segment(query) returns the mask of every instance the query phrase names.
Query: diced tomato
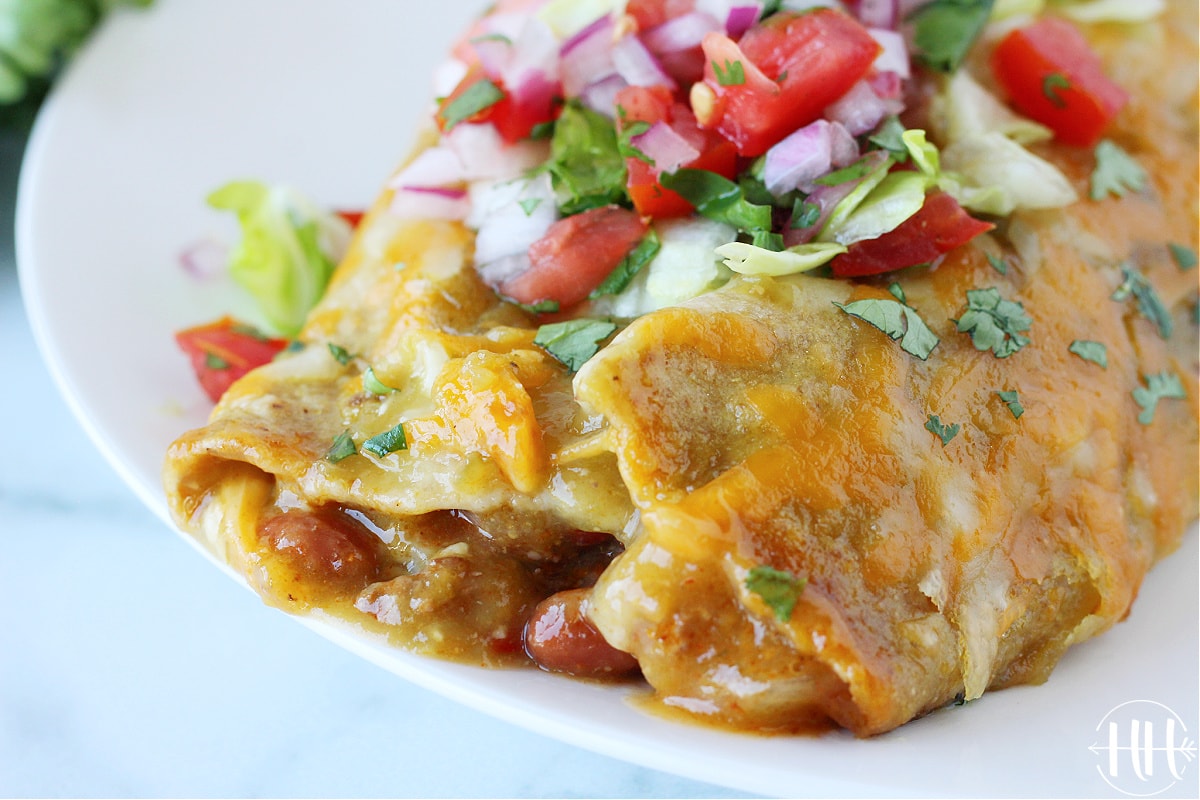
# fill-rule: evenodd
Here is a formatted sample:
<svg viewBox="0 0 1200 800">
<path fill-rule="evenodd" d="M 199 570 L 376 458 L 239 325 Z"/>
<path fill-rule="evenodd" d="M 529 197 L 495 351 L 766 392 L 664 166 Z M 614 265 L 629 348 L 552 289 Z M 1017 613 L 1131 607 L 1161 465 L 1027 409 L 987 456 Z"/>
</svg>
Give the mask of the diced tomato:
<svg viewBox="0 0 1200 800">
<path fill-rule="evenodd" d="M 188 355 L 201 386 L 214 402 L 218 401 L 232 383 L 254 368 L 269 362 L 289 344 L 288 340 L 267 337 L 227 316 L 214 322 L 180 331 L 175 334 L 176 343 Z"/>
<path fill-rule="evenodd" d="M 737 150 L 718 133 L 700 127 L 689 107 L 675 101 L 671 91 L 661 86 L 651 87 L 628 87 L 617 93 L 616 104 L 619 110 L 619 124 L 623 130 L 637 122 L 652 124 L 664 122 L 701 154 L 681 167 L 712 171 L 732 180 L 737 170 Z M 640 158 L 630 157 L 626 160 L 628 174 L 627 188 L 636 210 L 642 215 L 657 218 L 679 217 L 691 214 L 695 208 L 678 194 L 662 186 L 659 180 L 660 171 Z"/>
<path fill-rule="evenodd" d="M 893 230 L 877 238 L 851 244 L 847 252 L 836 257 L 830 265 L 835 276 L 849 278 L 875 275 L 930 262 L 969 241 L 976 236 L 994 228 L 992 224 L 978 220 L 968 215 L 950 194 L 937 192 L 929 195 L 918 212 Z"/>
<path fill-rule="evenodd" d="M 1077 28 L 1065 20 L 1053 17 L 1048 17 L 1009 33 L 994 50 L 991 61 L 992 70 L 1014 106 L 1024 114 L 1052 129 L 1059 140 L 1068 144 L 1089 148 L 1096 144 L 1109 124 L 1129 99 L 1125 91 L 1106 76 L 1101 62 Z"/>
<path fill-rule="evenodd" d="M 795 130 L 819 118 L 826 107 L 844 95 L 867 72 L 882 48 L 861 24 L 842 12 L 824 8 L 805 13 L 779 12 L 752 28 L 736 43 L 720 33 L 710 33 L 702 43 L 706 59 L 704 83 L 693 89 L 693 107 L 701 124 L 718 129 L 745 156 L 758 156 Z M 723 78 L 719 81 L 716 68 L 720 68 Z"/>
<path fill-rule="evenodd" d="M 338 210 L 336 213 L 353 228 L 357 228 L 365 214 L 366 213 L 362 211 Z"/>
<path fill-rule="evenodd" d="M 449 95 L 441 101 L 436 117 L 439 128 L 445 132 L 450 125 L 443 111 L 481 81 L 491 81 L 502 93 L 502 98 L 461 122 L 470 123 L 492 123 L 505 141 L 511 144 L 529 137 L 535 127 L 556 118 L 561 110 L 562 89 L 559 83 L 530 77 L 516 92 L 510 91 L 500 83 L 488 77 L 480 66 L 472 68 Z"/>
<path fill-rule="evenodd" d="M 501 294 L 522 303 L 532 304 L 547 300 L 557 302 L 562 309 L 581 301 L 612 272 L 626 255 L 638 244 L 648 231 L 648 226 L 636 213 L 616 206 L 606 206 L 592 209 L 556 221 L 543 237 L 531 245 L 528 252 L 531 265 L 526 271 L 504 282 L 499 288 Z"/>
<path fill-rule="evenodd" d="M 630 0 L 626 5 L 625 13 L 634 19 L 637 23 L 639 31 L 645 31 L 662 24 L 669 20 L 694 10 L 695 6 L 695 0 Z"/>
</svg>

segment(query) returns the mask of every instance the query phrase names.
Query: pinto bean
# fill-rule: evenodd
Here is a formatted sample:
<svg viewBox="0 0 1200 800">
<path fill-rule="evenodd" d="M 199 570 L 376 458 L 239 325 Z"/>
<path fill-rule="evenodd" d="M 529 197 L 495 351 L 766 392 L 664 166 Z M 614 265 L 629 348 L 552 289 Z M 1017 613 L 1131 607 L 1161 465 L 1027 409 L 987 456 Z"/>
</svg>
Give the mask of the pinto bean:
<svg viewBox="0 0 1200 800">
<path fill-rule="evenodd" d="M 355 594 L 370 582 L 377 580 L 380 572 L 378 539 L 364 527 L 341 512 L 333 509 L 302 510 L 292 509 L 260 521 L 258 529 L 260 540 L 269 550 L 268 565 L 272 587 L 276 593 L 295 601 L 310 602 L 323 597 Z"/>
<path fill-rule="evenodd" d="M 633 656 L 611 646 L 587 618 L 583 608 L 589 589 L 573 589 L 556 593 L 539 603 L 526 626 L 525 644 L 527 653 L 543 669 L 583 677 L 616 677 L 636 671 L 639 665 Z"/>
</svg>

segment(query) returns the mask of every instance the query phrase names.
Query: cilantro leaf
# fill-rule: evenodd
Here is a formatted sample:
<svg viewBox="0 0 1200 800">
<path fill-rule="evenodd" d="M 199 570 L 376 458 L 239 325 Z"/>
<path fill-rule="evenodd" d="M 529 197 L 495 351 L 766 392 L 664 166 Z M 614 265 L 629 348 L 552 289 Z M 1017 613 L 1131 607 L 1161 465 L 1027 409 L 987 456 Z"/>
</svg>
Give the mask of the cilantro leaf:
<svg viewBox="0 0 1200 800">
<path fill-rule="evenodd" d="M 1019 419 L 1024 414 L 1024 409 L 1019 399 L 1019 393 L 1015 390 L 1003 390 L 995 392 L 1002 402 L 1004 402 L 1015 419 Z"/>
<path fill-rule="evenodd" d="M 764 565 L 759 565 L 751 569 L 745 579 L 744 584 L 747 589 L 760 597 L 772 610 L 779 621 L 786 622 L 790 619 L 796 604 L 807 583 L 805 578 L 795 576 L 791 573 Z"/>
<path fill-rule="evenodd" d="M 630 251 L 604 280 L 589 294 L 589 298 L 595 299 L 601 296 L 617 294 L 624 290 L 640 270 L 656 256 L 661 246 L 661 241 L 654 230 L 650 229 L 638 244 Z"/>
<path fill-rule="evenodd" d="M 490 79 L 481 78 L 457 96 L 449 99 L 442 104 L 437 114 L 443 125 L 443 130 L 448 131 L 501 101 L 505 96 L 504 91 Z"/>
<path fill-rule="evenodd" d="M 758 205 L 748 201 L 739 185 L 720 175 L 706 170 L 684 168 L 660 176 L 660 181 L 664 187 L 676 192 L 695 207 L 699 213 L 711 219 L 732 225 L 742 231 L 751 232 L 772 229 L 772 207 L 765 205 Z"/>
<path fill-rule="evenodd" d="M 967 290 L 968 309 L 957 322 L 958 332 L 969 333 L 976 349 L 982 351 L 991 350 L 997 358 L 1006 358 L 1030 343 L 1030 339 L 1021 333 L 1030 329 L 1032 321 L 1025 311 L 1021 303 L 1003 299 L 995 288 Z"/>
<path fill-rule="evenodd" d="M 563 109 L 556 123 L 551 141 L 551 155 L 545 167 L 549 172 L 555 192 L 562 198 L 559 204 L 564 215 L 572 215 L 588 209 L 627 202 L 625 156 L 620 152 L 616 130 L 609 118 L 571 101 Z"/>
<path fill-rule="evenodd" d="M 897 116 L 893 115 L 887 117 L 866 140 L 879 149 L 885 150 L 892 155 L 895 161 L 902 163 L 907 162 L 910 156 L 909 149 L 902 137 L 906 129 Z"/>
<path fill-rule="evenodd" d="M 929 415 L 928 419 L 924 427 L 939 438 L 944 447 L 957 436 L 961 429 L 959 424 L 944 425 L 937 415 Z"/>
<path fill-rule="evenodd" d="M 835 302 L 834 305 L 847 314 L 862 320 L 875 327 L 894 340 L 900 341 L 901 349 L 922 360 L 927 359 L 940 340 L 928 327 L 915 310 L 898 301 L 871 298 L 854 301 L 845 305 Z"/>
<path fill-rule="evenodd" d="M 1138 416 L 1138 422 L 1144 425 L 1149 425 L 1153 420 L 1158 402 L 1162 399 L 1186 399 L 1186 392 L 1178 376 L 1170 371 L 1144 376 L 1146 387 L 1136 387 L 1132 393 L 1134 399 L 1143 410 Z"/>
<path fill-rule="evenodd" d="M 1007 262 L 1001 257 L 993 255 L 989 253 L 986 257 L 990 265 L 998 273 L 1006 276 L 1008 268 Z"/>
<path fill-rule="evenodd" d="M 913 26 L 914 43 L 920 59 L 928 67 L 946 73 L 954 73 L 963 61 L 983 29 L 990 16 L 993 4 L 992 0 L 933 0 L 909 16 L 908 20 Z"/>
<path fill-rule="evenodd" d="M 1168 248 L 1174 261 L 1181 271 L 1187 271 L 1196 268 L 1200 262 L 1195 251 L 1188 247 L 1177 243 L 1168 243 Z"/>
<path fill-rule="evenodd" d="M 1130 264 L 1122 264 L 1123 283 L 1114 291 L 1111 297 L 1114 301 L 1123 302 L 1131 297 L 1135 300 L 1138 312 L 1155 325 L 1161 338 L 1167 340 L 1173 332 L 1173 320 L 1170 313 L 1157 294 L 1153 286 L 1146 277 Z"/>
<path fill-rule="evenodd" d="M 400 450 L 407 450 L 407 442 L 402 423 L 390 429 L 366 440 L 362 445 L 362 449 L 381 457 Z"/>
<path fill-rule="evenodd" d="M 741 61 L 731 61 L 727 59 L 724 64 L 724 68 L 719 64 L 715 60 L 711 62 L 717 82 L 722 86 L 734 86 L 746 84 L 745 69 Z"/>
<path fill-rule="evenodd" d="M 1066 102 L 1058 92 L 1062 89 L 1067 89 L 1071 87 L 1071 83 L 1067 77 L 1061 73 L 1055 72 L 1046 75 L 1042 81 L 1042 94 L 1057 108 L 1065 108 Z"/>
<path fill-rule="evenodd" d="M 617 328 L 616 324 L 603 320 L 581 318 L 540 326 L 533 342 L 545 350 L 552 356 L 563 364 L 572 372 L 577 372 L 585 362 L 599 351 L 601 342 L 608 338 Z"/>
<path fill-rule="evenodd" d="M 1096 165 L 1090 177 L 1090 198 L 1097 202 L 1110 194 L 1117 197 L 1123 197 L 1129 192 L 1141 192 L 1146 186 L 1149 177 L 1139 163 L 1124 150 L 1110 140 L 1104 139 L 1095 148 Z"/>
<path fill-rule="evenodd" d="M 1107 354 L 1107 349 L 1105 345 L 1099 342 L 1087 340 L 1076 340 L 1071 343 L 1068 349 L 1072 353 L 1084 360 L 1094 363 L 1106 369 L 1108 365 Z"/>
</svg>

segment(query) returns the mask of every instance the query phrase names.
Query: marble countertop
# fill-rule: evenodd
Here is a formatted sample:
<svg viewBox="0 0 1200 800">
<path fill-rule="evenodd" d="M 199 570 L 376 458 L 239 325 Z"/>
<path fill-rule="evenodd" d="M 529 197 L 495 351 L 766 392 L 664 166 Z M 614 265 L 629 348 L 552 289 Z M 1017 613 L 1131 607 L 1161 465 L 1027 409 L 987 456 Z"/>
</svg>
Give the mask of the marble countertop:
<svg viewBox="0 0 1200 800">
<path fill-rule="evenodd" d="M 39 356 L 20 298 L 13 248 L 12 218 L 23 140 L 0 133 L 0 341 L 4 341 L 7 372 L 0 395 L 0 641 L 0 794 L 5 797 L 328 797 L 732 797 L 737 793 L 598 756 L 475 712 L 408 683 L 350 654 L 251 598 L 145 508 L 93 446 L 62 400 Z"/>
</svg>

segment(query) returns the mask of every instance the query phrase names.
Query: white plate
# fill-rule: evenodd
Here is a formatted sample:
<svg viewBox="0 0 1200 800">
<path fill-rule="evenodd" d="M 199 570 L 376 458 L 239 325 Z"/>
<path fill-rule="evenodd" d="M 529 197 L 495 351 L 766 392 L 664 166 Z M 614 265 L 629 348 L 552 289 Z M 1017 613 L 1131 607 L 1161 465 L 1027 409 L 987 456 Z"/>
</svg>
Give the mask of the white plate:
<svg viewBox="0 0 1200 800">
<path fill-rule="evenodd" d="M 239 294 L 224 280 L 200 285 L 177 267 L 182 247 L 208 235 L 233 238 L 232 223 L 204 207 L 206 192 L 236 176 L 291 183 L 327 204 L 350 209 L 367 204 L 408 146 L 419 115 L 427 108 L 431 71 L 478 4 L 454 2 L 427 4 L 378 0 L 159 0 L 148 12 L 119 14 L 78 58 L 44 110 L 27 151 L 18 203 L 18 254 L 23 292 L 44 355 L 66 398 L 99 448 L 144 502 L 169 522 L 158 479 L 163 451 L 178 433 L 203 423 L 209 407 L 172 339 L 172 331 L 229 312 L 248 313 Z M 743 790 L 777 795 L 872 796 L 1113 796 L 1116 790 L 1146 792 L 1144 784 L 1105 785 L 1106 755 L 1088 748 L 1099 741 L 1098 725 L 1111 708 L 1132 700 L 1153 700 L 1177 712 L 1192 742 L 1197 738 L 1197 549 L 1194 531 L 1181 552 L 1154 571 L 1128 622 L 1071 652 L 1044 687 L 1012 689 L 939 713 L 868 742 L 837 733 L 817 738 L 769 738 L 728 734 L 661 720 L 634 708 L 623 691 L 522 671 L 489 671 L 415 658 L 316 623 L 322 634 L 413 682 L 523 726 L 624 760 Z M 1200 765 L 1184 761 L 1182 779 L 1161 796 L 1195 796 Z"/>
</svg>

